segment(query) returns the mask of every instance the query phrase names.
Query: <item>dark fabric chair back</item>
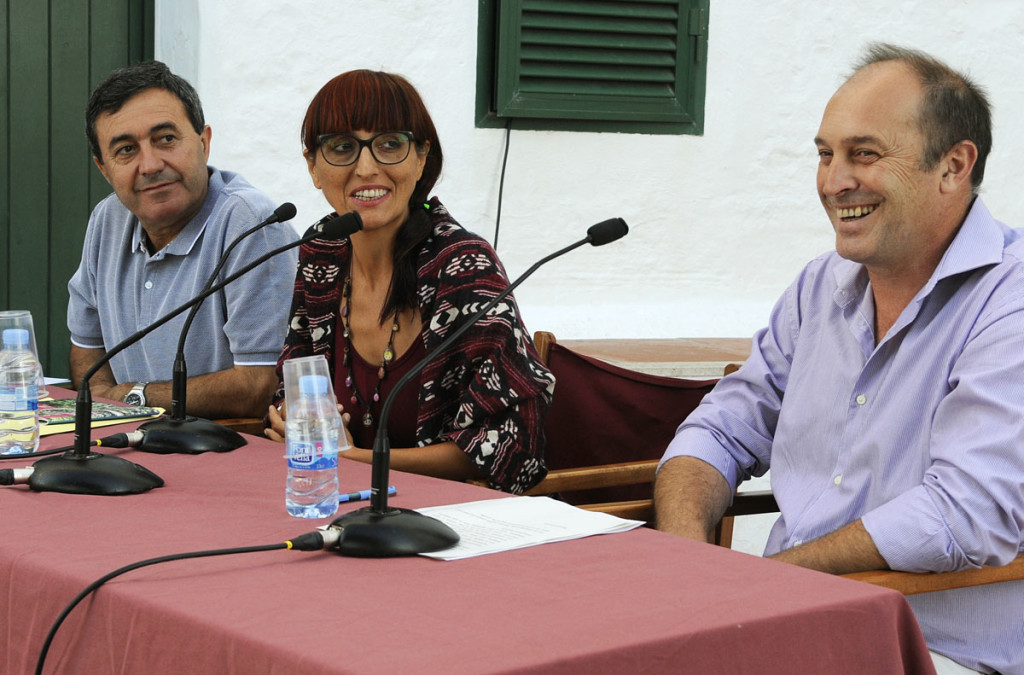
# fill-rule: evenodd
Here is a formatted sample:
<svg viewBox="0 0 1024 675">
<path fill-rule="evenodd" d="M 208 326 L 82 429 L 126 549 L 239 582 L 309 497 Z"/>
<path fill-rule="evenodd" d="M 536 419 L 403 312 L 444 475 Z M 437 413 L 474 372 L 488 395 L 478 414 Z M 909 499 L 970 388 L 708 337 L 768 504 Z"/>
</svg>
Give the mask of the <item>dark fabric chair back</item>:
<svg viewBox="0 0 1024 675">
<path fill-rule="evenodd" d="M 545 425 L 547 442 L 546 460 L 549 470 L 660 458 L 679 425 L 716 383 L 718 379 L 692 380 L 644 374 L 626 369 L 580 354 L 553 342 L 549 349 L 547 364 L 557 378 L 552 404 Z M 652 485 L 644 484 L 559 493 L 562 499 L 574 504 L 652 498 Z"/>
</svg>

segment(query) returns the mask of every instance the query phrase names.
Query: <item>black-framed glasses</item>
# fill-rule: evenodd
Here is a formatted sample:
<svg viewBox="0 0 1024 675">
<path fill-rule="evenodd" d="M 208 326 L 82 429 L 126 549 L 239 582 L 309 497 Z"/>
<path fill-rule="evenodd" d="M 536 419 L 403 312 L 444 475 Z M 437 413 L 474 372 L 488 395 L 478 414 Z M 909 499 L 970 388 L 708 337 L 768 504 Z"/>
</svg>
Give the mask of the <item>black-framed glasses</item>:
<svg viewBox="0 0 1024 675">
<path fill-rule="evenodd" d="M 331 165 L 340 166 L 347 166 L 355 163 L 358 159 L 363 147 L 368 147 L 373 157 L 378 163 L 388 165 L 400 163 L 406 159 L 414 142 L 413 133 L 405 131 L 389 131 L 376 134 L 368 139 L 360 139 L 348 133 L 324 134 L 317 137 L 322 157 Z"/>
</svg>

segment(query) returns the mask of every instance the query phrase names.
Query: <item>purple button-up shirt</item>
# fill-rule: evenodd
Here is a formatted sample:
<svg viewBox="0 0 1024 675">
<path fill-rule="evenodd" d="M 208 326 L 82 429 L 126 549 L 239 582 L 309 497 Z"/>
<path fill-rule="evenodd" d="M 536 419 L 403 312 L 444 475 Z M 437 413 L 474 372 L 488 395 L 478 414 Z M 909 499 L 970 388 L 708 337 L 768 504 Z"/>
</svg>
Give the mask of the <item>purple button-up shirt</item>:
<svg viewBox="0 0 1024 675">
<path fill-rule="evenodd" d="M 1008 563 L 1022 550 L 1024 531 L 1024 246 L 1023 234 L 994 220 L 979 198 L 933 274 L 876 347 L 874 335 L 874 302 L 865 267 L 830 253 L 811 262 L 774 307 L 769 326 L 756 335 L 751 356 L 739 372 L 723 380 L 679 428 L 662 461 L 681 455 L 695 456 L 713 465 L 734 486 L 771 468 L 771 486 L 782 512 L 768 537 L 766 556 L 817 538 L 860 518 L 890 568 L 909 571 L 944 571 Z M 931 648 L 971 667 L 1024 674 L 1024 581 L 908 597 Z"/>
</svg>

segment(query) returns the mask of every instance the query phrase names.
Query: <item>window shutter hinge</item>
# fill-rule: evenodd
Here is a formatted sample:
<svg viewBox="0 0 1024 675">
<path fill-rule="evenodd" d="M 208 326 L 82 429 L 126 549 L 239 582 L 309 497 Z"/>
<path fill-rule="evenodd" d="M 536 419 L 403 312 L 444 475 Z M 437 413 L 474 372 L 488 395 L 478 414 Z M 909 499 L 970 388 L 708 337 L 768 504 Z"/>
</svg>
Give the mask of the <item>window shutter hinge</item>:
<svg viewBox="0 0 1024 675">
<path fill-rule="evenodd" d="M 688 33 L 690 37 L 694 38 L 695 47 L 694 54 L 695 63 L 702 63 L 706 60 L 707 51 L 708 11 L 702 7 L 689 10 Z"/>
</svg>

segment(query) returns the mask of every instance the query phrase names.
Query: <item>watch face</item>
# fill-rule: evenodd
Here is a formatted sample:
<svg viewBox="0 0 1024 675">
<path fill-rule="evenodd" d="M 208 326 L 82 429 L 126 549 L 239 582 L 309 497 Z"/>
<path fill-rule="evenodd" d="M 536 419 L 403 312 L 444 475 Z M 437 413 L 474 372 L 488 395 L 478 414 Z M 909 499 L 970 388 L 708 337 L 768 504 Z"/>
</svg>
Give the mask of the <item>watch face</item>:
<svg viewBox="0 0 1024 675">
<path fill-rule="evenodd" d="M 141 396 L 137 393 L 132 392 L 127 395 L 123 401 L 129 405 L 138 406 L 143 405 L 143 401 Z"/>
</svg>

